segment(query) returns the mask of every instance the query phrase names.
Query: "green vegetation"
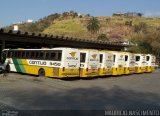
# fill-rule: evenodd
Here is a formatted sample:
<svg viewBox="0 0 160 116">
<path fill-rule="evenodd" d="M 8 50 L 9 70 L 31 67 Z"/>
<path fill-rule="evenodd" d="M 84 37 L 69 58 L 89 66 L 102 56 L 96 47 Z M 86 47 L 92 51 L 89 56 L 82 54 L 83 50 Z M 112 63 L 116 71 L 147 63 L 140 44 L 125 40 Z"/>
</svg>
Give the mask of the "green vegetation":
<svg viewBox="0 0 160 116">
<path fill-rule="evenodd" d="M 98 32 L 100 28 L 100 23 L 96 17 L 92 17 L 89 21 L 87 25 L 87 28 L 90 33 L 91 31 L 91 34 L 94 34 Z"/>
<path fill-rule="evenodd" d="M 143 22 L 139 22 L 141 23 L 135 25 L 134 27 L 134 31 L 137 33 L 141 33 L 141 32 L 145 33 L 147 30 L 147 24 Z"/>
<path fill-rule="evenodd" d="M 33 23 L 26 23 L 18 24 L 21 31 L 26 32 L 24 31 L 31 32 L 49 34 L 56 35 L 74 37 L 72 38 L 93 39 L 103 41 L 109 41 L 114 42 L 128 40 L 138 46 L 130 48 L 130 51 L 140 53 L 150 53 L 159 54 L 160 48 L 160 18 L 156 18 L 134 17 L 106 17 L 108 16 L 100 17 L 91 17 L 89 14 L 85 15 L 80 15 L 73 11 L 69 11 L 71 12 L 65 12 L 61 14 L 56 13 L 43 18 Z M 13 29 L 13 25 L 10 26 L 5 28 L 9 29 Z"/>
<path fill-rule="evenodd" d="M 109 40 L 106 35 L 107 34 L 100 34 L 97 38 L 97 40 L 104 41 L 108 41 Z"/>
<path fill-rule="evenodd" d="M 138 33 L 134 35 L 131 39 L 131 42 L 135 44 L 136 46 L 136 47 L 134 46 L 129 49 L 129 51 L 137 53 L 151 53 L 157 55 L 155 56 L 160 56 L 160 32 L 156 31 L 154 31 L 152 32 L 142 33 Z"/>
<path fill-rule="evenodd" d="M 42 33 L 47 34 L 61 35 L 66 36 L 75 37 L 82 38 L 87 35 L 87 31 L 85 27 L 83 27 L 83 26 L 79 20 L 77 19 L 65 19 L 67 20 L 58 21 L 54 21 L 52 25 L 51 25 L 42 32 Z"/>
<path fill-rule="evenodd" d="M 40 33 L 45 29 L 47 28 L 52 24 L 53 20 L 55 20 L 59 18 L 60 18 L 61 15 L 57 13 L 50 15 L 41 19 L 40 19 L 37 21 L 33 23 L 27 23 L 25 22 L 21 24 L 16 24 L 19 26 L 19 30 L 21 30 L 23 32 Z M 13 29 L 13 25 L 6 27 L 6 29 L 11 30 Z"/>
</svg>

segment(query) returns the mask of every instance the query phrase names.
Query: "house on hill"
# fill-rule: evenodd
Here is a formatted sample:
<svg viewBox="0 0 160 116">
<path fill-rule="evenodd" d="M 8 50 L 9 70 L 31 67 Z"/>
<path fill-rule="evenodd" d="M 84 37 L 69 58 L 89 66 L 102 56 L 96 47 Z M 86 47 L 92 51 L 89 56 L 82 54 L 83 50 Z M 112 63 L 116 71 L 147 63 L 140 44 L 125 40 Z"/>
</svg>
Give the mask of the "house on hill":
<svg viewBox="0 0 160 116">
<path fill-rule="evenodd" d="M 118 12 L 115 13 L 114 12 L 112 16 L 124 16 L 124 13 Z"/>
<path fill-rule="evenodd" d="M 132 12 L 131 12 L 124 13 L 124 16 L 129 17 L 142 17 L 144 15 L 141 13 Z"/>
<path fill-rule="evenodd" d="M 125 13 L 117 12 L 118 13 L 113 13 L 113 16 L 119 16 L 132 17 L 142 17 L 144 15 L 141 13 L 133 12 L 129 12 Z"/>
</svg>

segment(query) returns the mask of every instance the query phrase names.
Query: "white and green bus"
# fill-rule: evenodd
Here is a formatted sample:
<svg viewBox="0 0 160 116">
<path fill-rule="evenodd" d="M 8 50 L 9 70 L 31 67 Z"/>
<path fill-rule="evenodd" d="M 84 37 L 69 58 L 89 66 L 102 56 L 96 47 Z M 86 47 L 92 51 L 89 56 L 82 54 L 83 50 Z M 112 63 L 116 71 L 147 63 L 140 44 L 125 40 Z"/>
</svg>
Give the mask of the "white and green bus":
<svg viewBox="0 0 160 116">
<path fill-rule="evenodd" d="M 75 77 L 79 76 L 80 58 L 80 53 L 78 49 L 70 48 L 55 48 L 51 49 L 4 49 L 3 52 L 3 59 L 7 67 L 6 67 L 8 71 L 24 73 L 42 76 L 53 77 L 61 78 L 66 77 Z"/>
</svg>

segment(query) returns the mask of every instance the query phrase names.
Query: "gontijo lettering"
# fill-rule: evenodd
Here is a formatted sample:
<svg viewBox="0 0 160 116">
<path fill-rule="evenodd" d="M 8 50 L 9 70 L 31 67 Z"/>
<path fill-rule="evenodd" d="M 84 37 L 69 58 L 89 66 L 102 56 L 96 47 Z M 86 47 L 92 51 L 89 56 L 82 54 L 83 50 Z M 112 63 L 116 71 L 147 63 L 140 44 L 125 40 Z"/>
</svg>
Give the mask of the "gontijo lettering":
<svg viewBox="0 0 160 116">
<path fill-rule="evenodd" d="M 29 63 L 29 64 L 38 65 L 46 65 L 46 61 L 34 61 L 30 60 Z"/>
</svg>

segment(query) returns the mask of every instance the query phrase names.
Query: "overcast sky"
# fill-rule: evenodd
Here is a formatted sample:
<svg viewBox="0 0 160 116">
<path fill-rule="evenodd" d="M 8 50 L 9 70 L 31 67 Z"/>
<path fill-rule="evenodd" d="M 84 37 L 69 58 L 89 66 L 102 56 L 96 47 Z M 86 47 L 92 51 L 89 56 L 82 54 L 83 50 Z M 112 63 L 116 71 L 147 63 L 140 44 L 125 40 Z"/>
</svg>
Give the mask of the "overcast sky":
<svg viewBox="0 0 160 116">
<path fill-rule="evenodd" d="M 69 11 L 72 10 L 81 13 L 88 14 L 88 13 L 94 16 L 109 16 L 113 14 L 111 13 L 118 12 L 140 12 L 148 16 L 160 16 L 160 0 L 1 0 L 0 5 L 0 28 L 7 25 L 18 22 L 23 21 L 27 21 L 28 19 L 37 20 L 42 17 L 47 16 L 54 13 L 61 13 L 65 11 Z"/>
</svg>

